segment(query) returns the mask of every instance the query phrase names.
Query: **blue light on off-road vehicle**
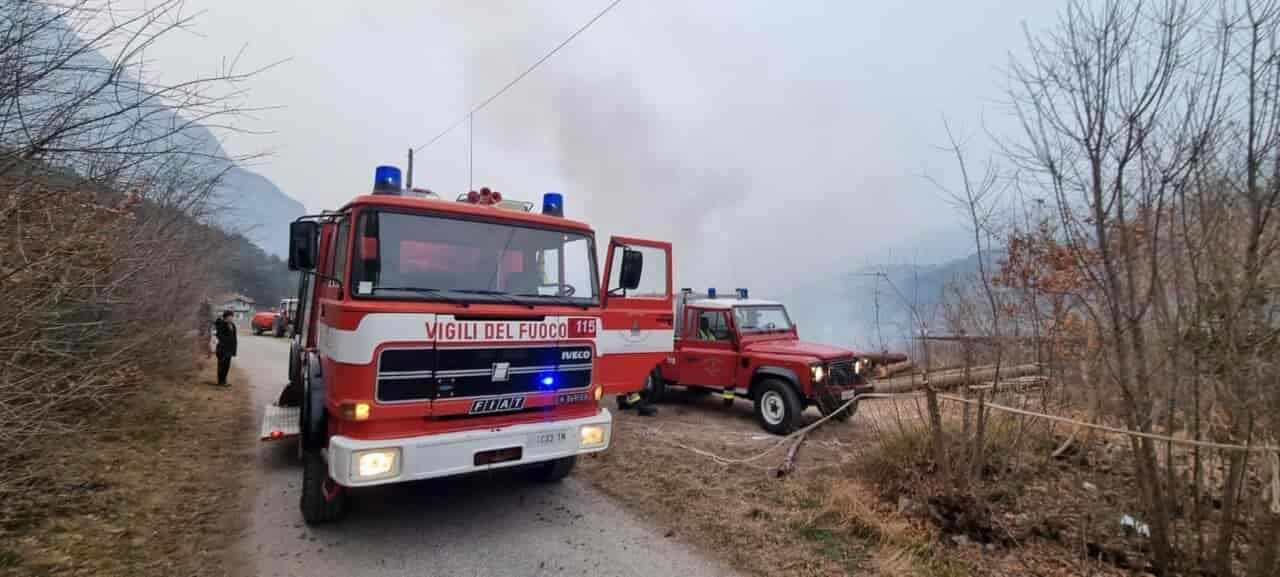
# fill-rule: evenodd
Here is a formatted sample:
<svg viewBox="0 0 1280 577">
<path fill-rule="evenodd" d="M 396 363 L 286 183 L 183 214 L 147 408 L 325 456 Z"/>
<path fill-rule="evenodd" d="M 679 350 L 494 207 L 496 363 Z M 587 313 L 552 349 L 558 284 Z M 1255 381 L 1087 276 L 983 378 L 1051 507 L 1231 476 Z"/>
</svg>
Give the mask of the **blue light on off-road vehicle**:
<svg viewBox="0 0 1280 577">
<path fill-rule="evenodd" d="M 401 190 L 401 170 L 394 166 L 383 165 L 376 168 L 375 173 L 374 194 L 398 194 Z"/>
<path fill-rule="evenodd" d="M 716 297 L 716 290 L 713 286 L 712 288 L 708 288 L 707 294 L 709 299 L 715 299 Z"/>
<path fill-rule="evenodd" d="M 554 376 L 546 376 L 541 379 L 541 384 L 547 387 L 553 386 L 555 382 Z"/>
</svg>

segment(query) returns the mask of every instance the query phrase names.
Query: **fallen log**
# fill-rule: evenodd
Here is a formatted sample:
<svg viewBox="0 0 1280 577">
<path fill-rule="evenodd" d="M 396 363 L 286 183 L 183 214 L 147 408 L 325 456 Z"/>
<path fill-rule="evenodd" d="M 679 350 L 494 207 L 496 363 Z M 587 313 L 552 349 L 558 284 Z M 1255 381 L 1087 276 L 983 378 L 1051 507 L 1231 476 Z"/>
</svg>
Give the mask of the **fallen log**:
<svg viewBox="0 0 1280 577">
<path fill-rule="evenodd" d="M 894 353 L 884 352 L 882 353 L 856 353 L 859 358 L 869 361 L 875 366 L 879 366 L 902 362 L 908 360 L 907 354 L 901 353 Z"/>
<path fill-rule="evenodd" d="M 886 378 L 901 374 L 912 370 L 914 366 L 913 361 L 908 360 L 889 364 L 878 367 L 877 374 L 877 378 Z"/>
<path fill-rule="evenodd" d="M 972 367 L 968 372 L 968 377 L 966 381 L 964 369 L 939 373 L 929 374 L 929 382 L 935 389 L 943 389 L 968 384 L 982 383 L 995 380 L 997 373 L 996 366 Z M 908 392 L 923 388 L 924 374 L 914 373 L 881 380 L 873 381 L 876 393 L 893 393 Z M 1041 366 L 1034 364 L 1000 367 L 998 372 L 1001 379 L 1021 377 L 1038 373 Z"/>
</svg>

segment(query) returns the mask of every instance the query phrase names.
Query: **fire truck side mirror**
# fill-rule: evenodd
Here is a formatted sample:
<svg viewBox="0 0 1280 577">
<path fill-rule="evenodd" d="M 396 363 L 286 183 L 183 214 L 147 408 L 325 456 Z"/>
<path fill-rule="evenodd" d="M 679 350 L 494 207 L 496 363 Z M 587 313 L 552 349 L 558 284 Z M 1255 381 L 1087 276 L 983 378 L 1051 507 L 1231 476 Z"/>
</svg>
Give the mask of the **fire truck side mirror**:
<svg viewBox="0 0 1280 577">
<path fill-rule="evenodd" d="M 624 249 L 622 256 L 622 261 L 619 282 L 619 286 L 625 290 L 633 290 L 638 287 L 641 279 L 643 264 L 643 256 L 641 252 L 629 249 Z"/>
<path fill-rule="evenodd" d="M 318 227 L 317 223 L 306 221 L 295 221 L 290 224 L 290 235 L 288 265 L 290 270 L 311 270 L 315 268 L 317 257 L 317 248 L 316 244 Z"/>
</svg>

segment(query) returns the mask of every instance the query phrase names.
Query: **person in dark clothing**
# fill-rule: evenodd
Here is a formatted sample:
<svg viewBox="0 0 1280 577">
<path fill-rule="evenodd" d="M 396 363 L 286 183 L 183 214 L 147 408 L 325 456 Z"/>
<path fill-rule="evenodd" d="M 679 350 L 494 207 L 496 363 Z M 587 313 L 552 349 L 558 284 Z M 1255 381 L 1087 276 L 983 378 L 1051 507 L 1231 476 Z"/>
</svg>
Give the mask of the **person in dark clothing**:
<svg viewBox="0 0 1280 577">
<path fill-rule="evenodd" d="M 226 386 L 228 373 L 230 368 L 231 358 L 235 356 L 237 351 L 237 326 L 230 320 L 234 317 L 232 311 L 226 310 L 219 319 L 215 320 L 215 334 L 217 341 L 215 352 L 217 359 L 217 384 Z"/>
</svg>

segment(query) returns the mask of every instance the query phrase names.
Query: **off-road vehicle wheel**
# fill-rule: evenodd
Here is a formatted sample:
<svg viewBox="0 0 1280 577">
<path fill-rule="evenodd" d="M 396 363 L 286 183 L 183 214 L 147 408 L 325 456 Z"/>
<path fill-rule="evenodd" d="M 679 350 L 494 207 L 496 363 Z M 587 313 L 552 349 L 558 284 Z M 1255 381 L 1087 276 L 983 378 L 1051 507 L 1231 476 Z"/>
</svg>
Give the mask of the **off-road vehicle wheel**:
<svg viewBox="0 0 1280 577">
<path fill-rule="evenodd" d="M 307 524 L 311 525 L 335 521 L 341 518 L 345 512 L 346 490 L 329 479 L 327 464 L 321 455 L 314 451 L 303 451 L 303 482 L 301 500 L 301 508 L 304 520 Z"/>
<path fill-rule="evenodd" d="M 762 382 L 756 395 L 754 405 L 756 418 L 760 425 L 770 433 L 782 435 L 788 434 L 795 429 L 804 406 L 795 390 L 787 383 L 778 379 L 771 378 Z"/>
<path fill-rule="evenodd" d="M 533 465 L 530 470 L 530 476 L 535 482 L 552 483 L 561 481 L 564 478 L 572 471 L 576 464 L 577 456 L 575 455 Z"/>
<path fill-rule="evenodd" d="M 831 414 L 842 406 L 845 402 L 835 395 L 821 395 L 818 400 L 817 405 L 821 414 L 825 417 Z M 858 402 L 856 399 L 851 405 L 832 417 L 832 420 L 843 422 L 848 420 L 857 411 Z"/>
</svg>

